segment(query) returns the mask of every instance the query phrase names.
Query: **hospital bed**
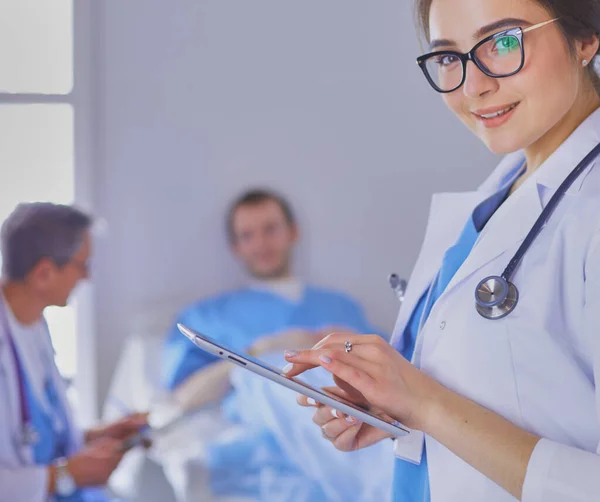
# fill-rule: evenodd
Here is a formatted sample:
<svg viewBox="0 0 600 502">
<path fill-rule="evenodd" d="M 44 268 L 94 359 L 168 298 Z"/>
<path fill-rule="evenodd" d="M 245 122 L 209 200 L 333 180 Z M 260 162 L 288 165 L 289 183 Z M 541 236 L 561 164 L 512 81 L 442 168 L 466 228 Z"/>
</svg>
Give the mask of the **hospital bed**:
<svg viewBox="0 0 600 502">
<path fill-rule="evenodd" d="M 261 480 L 267 488 L 262 499 L 271 502 L 289 501 L 304 502 L 311 500 L 310 482 L 319 482 L 328 502 L 352 502 L 353 497 L 362 502 L 378 502 L 389 499 L 393 464 L 391 445 L 386 441 L 364 450 L 350 454 L 339 452 L 321 438 L 319 430 L 311 422 L 311 410 L 297 407 L 295 403 L 295 393 L 239 368 L 232 373 L 232 383 L 238 391 L 237 406 L 245 412 L 243 434 L 246 426 L 266 427 L 282 452 L 282 460 L 294 458 L 302 467 L 288 478 L 278 469 L 265 473 Z M 255 499 L 215 496 L 210 489 L 208 472 L 205 467 L 211 445 L 217 437 L 235 436 L 240 429 L 223 415 L 219 406 L 193 413 L 180 421 L 167 434 L 159 436 L 150 452 L 132 450 L 110 480 L 111 489 L 131 502 L 249 502 Z M 106 419 L 122 416 L 123 404 L 134 411 L 153 409 L 168 415 L 168 408 L 161 410 L 157 403 L 165 402 L 159 379 L 161 345 L 177 309 L 153 309 L 133 319 L 131 334 L 126 340 L 107 398 L 104 415 Z M 272 354 L 266 361 L 277 366 L 286 363 Z M 312 372 L 306 376 L 309 382 L 317 386 L 320 378 Z M 363 467 L 356 472 L 357 464 Z M 243 441 L 231 443 L 241 445 Z"/>
<path fill-rule="evenodd" d="M 116 493 L 131 502 L 249 502 L 248 498 L 215 497 L 209 487 L 208 474 L 203 465 L 205 443 L 230 426 L 217 407 L 195 412 L 178 421 L 176 426 L 157 438 L 150 451 L 133 450 L 126 455 L 121 464 L 110 479 L 110 488 Z M 181 303 L 176 303 L 177 307 L 150 308 L 146 311 L 131 317 L 130 335 L 126 338 L 107 396 L 103 412 L 103 419 L 108 420 L 122 416 L 126 408 L 135 411 L 145 411 L 156 407 L 156 403 L 166 402 L 160 383 L 160 358 L 162 342 Z"/>
</svg>

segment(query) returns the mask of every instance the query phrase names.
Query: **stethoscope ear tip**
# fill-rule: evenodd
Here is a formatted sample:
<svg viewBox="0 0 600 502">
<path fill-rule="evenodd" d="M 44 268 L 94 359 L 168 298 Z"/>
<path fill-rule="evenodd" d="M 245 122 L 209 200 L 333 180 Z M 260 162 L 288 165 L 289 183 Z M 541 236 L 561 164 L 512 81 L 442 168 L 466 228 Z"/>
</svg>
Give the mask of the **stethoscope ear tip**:
<svg viewBox="0 0 600 502">
<path fill-rule="evenodd" d="M 388 281 L 392 289 L 396 295 L 401 304 L 403 303 L 406 290 L 407 286 L 407 281 L 402 279 L 397 275 L 397 274 L 393 273 L 388 276 Z"/>
<path fill-rule="evenodd" d="M 406 286 L 406 281 L 402 279 L 398 276 L 398 274 L 393 273 L 388 276 L 388 281 L 393 289 L 400 287 L 404 289 Z"/>
</svg>

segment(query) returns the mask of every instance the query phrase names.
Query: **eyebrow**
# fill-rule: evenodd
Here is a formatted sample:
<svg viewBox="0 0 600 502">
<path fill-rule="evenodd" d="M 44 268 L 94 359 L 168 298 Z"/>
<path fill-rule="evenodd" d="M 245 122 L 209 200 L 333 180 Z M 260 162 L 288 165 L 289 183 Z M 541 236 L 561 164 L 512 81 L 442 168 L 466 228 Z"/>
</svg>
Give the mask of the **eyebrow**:
<svg viewBox="0 0 600 502">
<path fill-rule="evenodd" d="M 484 26 L 477 30 L 475 34 L 475 39 L 480 39 L 491 32 L 505 28 L 520 26 L 530 26 L 531 22 L 518 18 L 505 18 Z M 430 41 L 430 49 L 433 50 L 437 48 L 451 46 L 457 46 L 456 42 L 449 39 L 438 39 Z"/>
</svg>

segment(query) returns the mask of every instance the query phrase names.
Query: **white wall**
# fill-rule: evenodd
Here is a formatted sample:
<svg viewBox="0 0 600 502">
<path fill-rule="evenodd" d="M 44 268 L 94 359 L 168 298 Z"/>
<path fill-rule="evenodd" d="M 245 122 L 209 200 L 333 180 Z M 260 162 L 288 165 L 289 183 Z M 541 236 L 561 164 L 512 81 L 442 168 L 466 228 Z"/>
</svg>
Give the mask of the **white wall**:
<svg viewBox="0 0 600 502">
<path fill-rule="evenodd" d="M 100 393 L 104 392 L 132 312 L 176 299 L 188 301 L 240 283 L 242 275 L 227 252 L 222 229 L 223 211 L 233 195 L 250 184 L 267 184 L 289 195 L 300 216 L 304 237 L 298 256 L 300 270 L 309 280 L 350 291 L 364 303 L 372 320 L 391 330 L 398 305 L 385 280 L 392 270 L 407 276 L 416 258 L 425 226 L 431 192 L 461 190 L 475 187 L 495 165 L 492 157 L 445 109 L 440 98 L 429 88 L 413 59 L 422 51 L 416 39 L 409 2 L 392 0 L 202 0 L 105 0 L 94 3 L 96 121 L 95 211 L 109 220 L 109 234 L 99 243 L 96 282 Z"/>
</svg>

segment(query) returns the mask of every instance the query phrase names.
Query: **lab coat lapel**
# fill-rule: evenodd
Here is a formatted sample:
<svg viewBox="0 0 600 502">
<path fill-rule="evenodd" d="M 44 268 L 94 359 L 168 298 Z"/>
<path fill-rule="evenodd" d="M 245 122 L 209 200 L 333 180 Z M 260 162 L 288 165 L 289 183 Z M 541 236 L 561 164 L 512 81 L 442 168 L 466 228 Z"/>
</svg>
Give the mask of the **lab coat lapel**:
<svg viewBox="0 0 600 502">
<path fill-rule="evenodd" d="M 499 257 L 508 250 L 513 251 L 504 259 L 499 260 L 497 274 L 500 275 L 508 264 L 518 246 L 525 238 L 542 212 L 542 203 L 540 199 L 540 194 L 537 182 L 531 178 L 500 206 L 487 224 L 469 255 L 446 288 L 448 294 L 455 286 L 491 261 Z"/>
<path fill-rule="evenodd" d="M 394 345 L 397 339 L 402 335 L 418 302 L 434 278 L 440 268 L 443 256 L 449 247 L 456 243 L 469 218 L 476 206 L 496 191 L 501 181 L 511 169 L 522 162 L 523 155 L 519 152 L 506 156 L 480 187 L 476 191 L 457 193 L 447 193 L 435 194 L 432 199 L 426 233 L 423 245 L 409 281 L 406 297 L 395 326 L 392 342 Z"/>
<path fill-rule="evenodd" d="M 419 300 L 438 272 L 443 256 L 447 249 L 455 243 L 474 207 L 485 198 L 486 193 L 478 191 L 458 193 L 442 193 L 433 195 L 425 237 L 421 252 L 418 258 L 409 281 L 405 299 L 399 314 L 394 331 L 394 339 L 402 335 L 413 311 Z"/>
<path fill-rule="evenodd" d="M 20 405 L 19 396 L 17 391 L 18 387 L 18 382 L 16 376 L 16 370 L 12 356 L 11 350 L 8 344 L 7 337 L 2 326 L 0 328 L 0 379 L 4 388 L 0 389 L 0 392 L 5 392 L 5 397 L 8 408 L 10 412 L 11 421 L 10 428 L 13 432 L 15 436 L 19 433 L 21 425 L 20 420 Z M 4 314 L 0 313 L 0 316 Z"/>
<path fill-rule="evenodd" d="M 33 450 L 31 447 L 21 446 L 18 442 L 22 434 L 23 428 L 21 413 L 21 405 L 19 391 L 19 383 L 17 375 L 17 370 L 13 355 L 8 340 L 8 335 L 5 331 L 8 323 L 6 316 L 6 304 L 0 291 L 0 393 L 4 393 L 4 405 L 8 407 L 4 411 L 5 415 L 11 421 L 7 424 L 8 430 L 4 437 L 8 436 L 9 441 L 16 441 L 13 448 L 22 448 L 17 454 L 22 460 L 26 460 L 28 465 L 33 463 Z M 11 445 L 6 444 L 1 447 L 11 449 Z"/>
<path fill-rule="evenodd" d="M 543 194 L 549 190 L 551 196 L 569 174 L 600 141 L 598 133 L 600 120 L 600 111 L 593 114 L 555 151 L 523 185 L 501 205 L 485 227 L 469 256 L 448 285 L 446 292 L 449 293 L 455 286 L 491 261 L 497 258 L 510 249 L 511 253 L 499 260 L 497 274 L 501 274 L 518 248 L 517 244 L 521 243 L 533 227 L 544 208 Z M 511 165 L 515 165 L 518 156 L 523 154 L 518 153 L 507 156 L 500 165 L 492 182 L 497 182 L 498 175 L 503 175 Z M 586 177 L 583 173 L 567 191 L 567 195 L 578 193 Z"/>
</svg>

